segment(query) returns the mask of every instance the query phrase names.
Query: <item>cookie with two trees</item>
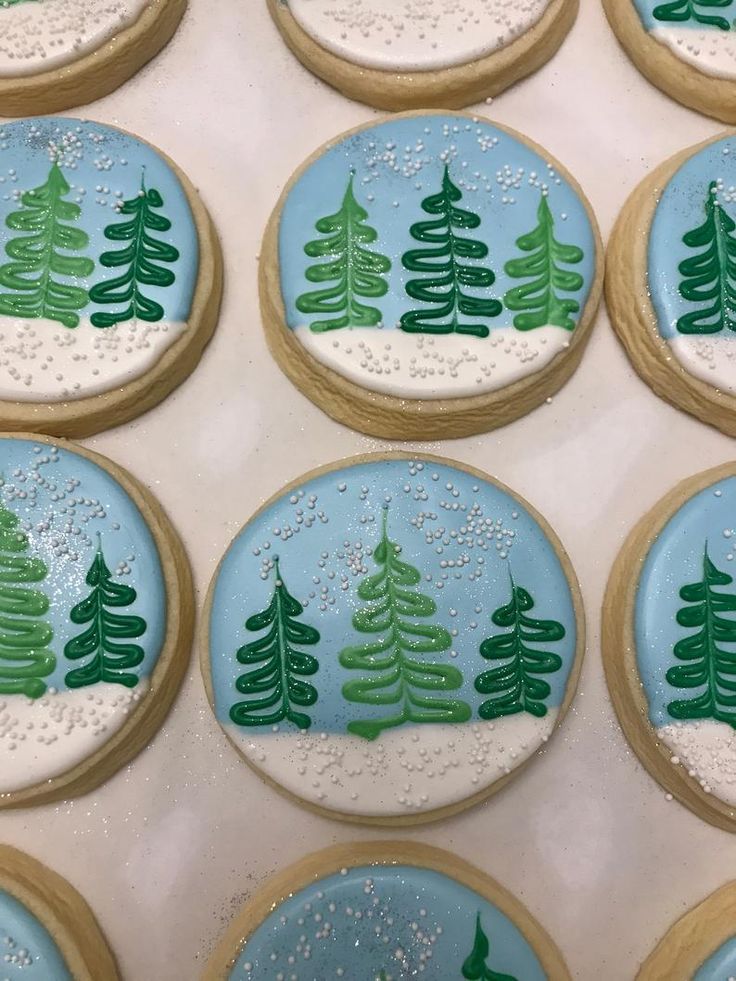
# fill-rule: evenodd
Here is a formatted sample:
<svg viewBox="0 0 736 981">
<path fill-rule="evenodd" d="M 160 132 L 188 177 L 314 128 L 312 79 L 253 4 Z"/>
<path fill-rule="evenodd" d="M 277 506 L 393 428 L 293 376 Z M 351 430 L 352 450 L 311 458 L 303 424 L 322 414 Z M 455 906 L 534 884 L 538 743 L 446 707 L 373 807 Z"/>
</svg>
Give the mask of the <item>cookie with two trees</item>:
<svg viewBox="0 0 736 981">
<path fill-rule="evenodd" d="M 382 109 L 397 110 L 416 108 L 461 108 L 497 94 L 538 69 L 555 54 L 573 24 L 578 10 L 578 0 L 462 0 L 449 4 L 440 0 L 408 0 L 400 5 L 388 0 L 348 0 L 338 6 L 328 0 L 268 0 L 269 11 L 288 46 L 307 68 L 347 96 Z"/>
<path fill-rule="evenodd" d="M 554 942 L 523 905 L 493 879 L 447 851 L 410 842 L 339 845 L 311 855 L 267 880 L 236 916 L 206 967 L 204 981 L 251 981 L 307 975 L 312 978 L 365 978 L 371 981 L 403 981 L 423 975 L 433 978 L 461 978 L 470 981 L 569 981 L 570 974 Z"/>
<path fill-rule="evenodd" d="M 189 566 L 179 539 L 154 496 L 120 466 L 89 450 L 47 437 L 2 435 L 0 443 L 0 809 L 49 802 L 89 792 L 129 761 L 148 743 L 161 724 L 175 696 L 188 663 L 193 630 L 193 595 Z"/>
<path fill-rule="evenodd" d="M 261 310 L 269 346 L 283 371 L 308 398 L 339 422 L 374 436 L 395 439 L 438 439 L 482 432 L 508 423 L 543 403 L 566 382 L 580 362 L 602 294 L 603 253 L 595 219 L 577 182 L 547 152 L 519 134 L 471 115 L 424 112 L 404 114 L 352 130 L 319 149 L 290 179 L 265 230 L 260 262 Z"/>
<path fill-rule="evenodd" d="M 609 21 L 619 41 L 640 72 L 662 91 L 686 106 L 729 123 L 736 123 L 736 45 L 733 40 L 736 21 L 736 0 L 602 0 Z"/>
<path fill-rule="evenodd" d="M 396 453 L 353 458 L 310 472 L 279 491 L 245 525 L 219 564 L 207 597 L 201 649 L 204 682 L 217 719 L 236 750 L 269 783 L 317 813 L 352 822 L 393 825 L 421 823 L 460 811 L 499 790 L 544 748 L 571 704 L 584 650 L 584 620 L 578 585 L 566 554 L 550 527 L 522 498 L 478 470 L 437 457 Z"/>
</svg>

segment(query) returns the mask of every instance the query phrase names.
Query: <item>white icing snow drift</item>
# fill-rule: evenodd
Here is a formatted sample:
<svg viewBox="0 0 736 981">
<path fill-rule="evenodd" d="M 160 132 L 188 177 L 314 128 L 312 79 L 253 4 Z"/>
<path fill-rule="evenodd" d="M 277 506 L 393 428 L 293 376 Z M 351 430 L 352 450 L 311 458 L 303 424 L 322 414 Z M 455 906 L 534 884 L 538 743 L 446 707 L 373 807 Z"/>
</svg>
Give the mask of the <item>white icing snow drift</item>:
<svg viewBox="0 0 736 981">
<path fill-rule="evenodd" d="M 691 64 L 706 74 L 727 79 L 736 78 L 736 31 L 704 30 L 676 26 L 672 27 L 658 27 L 651 32 L 651 36 L 666 46 L 685 62 Z"/>
<path fill-rule="evenodd" d="M 729 724 L 712 720 L 695 720 L 671 723 L 657 729 L 657 736 L 672 753 L 672 764 L 683 767 L 701 784 L 702 788 L 727 804 L 736 806 L 736 731 Z"/>
<path fill-rule="evenodd" d="M 689 373 L 717 389 L 736 394 L 736 335 L 688 335 L 680 334 L 667 341 L 676 359 Z"/>
</svg>

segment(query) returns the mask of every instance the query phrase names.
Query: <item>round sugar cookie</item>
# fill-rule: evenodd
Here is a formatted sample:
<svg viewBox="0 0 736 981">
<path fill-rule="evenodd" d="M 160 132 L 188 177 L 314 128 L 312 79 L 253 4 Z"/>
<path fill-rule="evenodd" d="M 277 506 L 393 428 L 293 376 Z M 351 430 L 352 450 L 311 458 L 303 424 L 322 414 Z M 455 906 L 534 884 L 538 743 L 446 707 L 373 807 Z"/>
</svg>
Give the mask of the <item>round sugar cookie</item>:
<svg viewBox="0 0 736 981">
<path fill-rule="evenodd" d="M 736 557 L 734 515 L 736 504 L 736 464 L 728 463 L 683 480 L 640 520 L 628 537 L 611 571 L 603 609 L 603 654 L 609 690 L 624 733 L 645 767 L 670 793 L 704 819 L 728 831 L 736 831 L 736 683 L 736 657 L 731 650 L 736 638 Z"/>
<path fill-rule="evenodd" d="M 736 883 L 731 882 L 718 890 L 702 902 L 690 910 L 673 925 L 641 967 L 636 981 L 728 981 L 736 974 Z"/>
<path fill-rule="evenodd" d="M 260 262 L 261 309 L 269 347 L 283 370 L 300 390 L 337 421 L 374 436 L 395 439 L 436 439 L 473 434 L 501 426 L 532 410 L 561 387 L 579 364 L 599 304 L 604 256 L 595 219 L 579 186 L 551 156 L 519 134 L 467 114 L 406 113 L 349 131 L 318 150 L 291 178 L 275 209 L 265 233 Z"/>
<path fill-rule="evenodd" d="M 131 134 L 96 122 L 50 117 L 11 122 L 0 127 L 0 430 L 40 431 L 63 436 L 86 436 L 129 420 L 157 404 L 192 372 L 215 328 L 222 289 L 222 262 L 217 237 L 209 216 L 187 177 L 160 151 Z"/>
<path fill-rule="evenodd" d="M 435 107 L 461 108 L 497 94 L 538 69 L 554 55 L 573 24 L 578 10 L 578 0 L 462 0 L 449 4 L 444 0 L 408 0 L 400 5 L 390 0 L 347 0 L 339 6 L 327 0 L 267 0 L 272 15 L 288 46 L 306 67 L 348 97 L 387 110 Z"/>
<path fill-rule="evenodd" d="M 658 88 L 684 105 L 728 123 L 736 123 L 736 45 L 734 31 L 736 20 L 736 0 L 602 0 L 610 24 L 619 41 L 640 72 Z"/>
<path fill-rule="evenodd" d="M 154 496 L 123 469 L 97 453 L 47 437 L 1 435 L 0 440 L 0 746 L 0 809 L 48 802 L 89 792 L 135 756 L 150 740 L 167 714 L 188 664 L 193 630 L 193 596 L 190 570 L 180 541 Z"/>
<path fill-rule="evenodd" d="M 736 436 L 736 134 L 725 134 L 683 151 L 664 163 L 640 184 L 623 207 L 609 242 L 606 267 L 606 299 L 611 321 L 637 372 L 663 399 L 732 436 Z"/>
<path fill-rule="evenodd" d="M 364 978 L 368 981 L 405 981 L 419 976 L 502 981 L 569 981 L 570 974 L 554 942 L 523 905 L 493 879 L 449 852 L 412 841 L 341 844 L 310 855 L 269 879 L 236 916 L 206 968 L 203 981 L 271 981 L 276 977 L 308 979 Z"/>
<path fill-rule="evenodd" d="M 55 112 L 91 102 L 108 94 L 126 81 L 159 52 L 172 37 L 186 8 L 186 0 L 3 0 L 0 4 L 0 115 L 19 116 Z"/>
<path fill-rule="evenodd" d="M 10 981 L 83 981 L 118 981 L 119 975 L 114 958 L 90 908 L 80 894 L 62 877 L 26 854 L 4 845 L 0 845 L 0 958 L 2 976 Z"/>
<path fill-rule="evenodd" d="M 308 473 L 278 492 L 248 521 L 223 558 L 210 586 L 203 622 L 202 668 L 209 699 L 228 738 L 251 766 L 272 785 L 319 813 L 346 821 L 388 825 L 421 823 L 460 811 L 499 790 L 546 744 L 572 701 L 584 649 L 584 622 L 579 590 L 567 556 L 547 523 L 520 497 L 478 470 L 434 456 L 396 453 L 355 457 Z"/>
</svg>

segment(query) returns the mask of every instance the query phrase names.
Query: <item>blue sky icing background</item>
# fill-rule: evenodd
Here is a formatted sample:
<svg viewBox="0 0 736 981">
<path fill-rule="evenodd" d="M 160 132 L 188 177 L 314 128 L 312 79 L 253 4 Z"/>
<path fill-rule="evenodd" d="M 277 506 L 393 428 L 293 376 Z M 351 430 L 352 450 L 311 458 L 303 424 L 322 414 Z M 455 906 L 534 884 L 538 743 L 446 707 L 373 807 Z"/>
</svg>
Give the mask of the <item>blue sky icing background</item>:
<svg viewBox="0 0 736 981">
<path fill-rule="evenodd" d="M 690 249 L 682 242 L 685 233 L 700 226 L 705 220 L 705 203 L 711 181 L 719 181 L 718 201 L 736 221 L 736 139 L 729 137 L 711 144 L 692 157 L 681 167 L 668 184 L 657 207 L 651 228 L 649 242 L 649 285 L 661 335 L 667 339 L 677 335 L 676 324 L 680 317 L 698 306 L 682 298 L 679 289 L 682 278 L 677 268 L 683 259 L 699 253 L 699 249 Z M 719 339 L 736 340 L 736 334 L 726 330 L 718 334 Z"/>
<path fill-rule="evenodd" d="M 0 976 L 8 981 L 73 981 L 59 950 L 48 931 L 25 906 L 7 892 L 0 890 Z"/>
<path fill-rule="evenodd" d="M 52 159 L 56 159 L 72 189 L 66 200 L 75 201 L 82 209 L 81 217 L 73 224 L 87 232 L 91 241 L 83 254 L 95 260 L 96 270 L 81 284 L 89 287 L 100 280 L 119 275 L 122 270 L 103 267 L 97 262 L 102 252 L 116 250 L 126 243 L 112 242 L 104 237 L 105 226 L 125 219 L 114 210 L 115 202 L 130 199 L 138 193 L 144 167 L 147 187 L 158 189 L 165 203 L 160 210 L 172 223 L 171 231 L 154 235 L 178 247 L 181 257 L 173 264 L 164 264 L 176 274 L 176 281 L 168 288 L 146 287 L 146 294 L 164 305 L 164 319 L 177 321 L 186 320 L 190 309 L 198 267 L 198 249 L 196 232 L 186 196 L 176 176 L 157 153 L 134 137 L 98 123 L 63 117 L 39 117 L 0 125 L 0 262 L 8 261 L 3 247 L 9 239 L 23 233 L 7 229 L 5 222 L 9 213 L 19 209 L 21 192 L 40 186 L 46 182 Z M 87 316 L 99 307 L 90 303 L 79 314 Z"/>
<path fill-rule="evenodd" d="M 343 701 L 342 684 L 360 673 L 342 668 L 337 658 L 344 645 L 362 642 L 351 622 L 354 610 L 364 602 L 356 596 L 360 580 L 378 570 L 370 554 L 380 540 L 383 506 L 389 505 L 389 537 L 402 546 L 401 558 L 418 568 L 424 578 L 418 588 L 435 601 L 439 610 L 428 622 L 439 623 L 453 634 L 453 650 L 430 657 L 457 665 L 465 677 L 464 689 L 448 694 L 465 699 L 475 710 L 484 698 L 473 689 L 474 678 L 490 664 L 479 655 L 479 645 L 495 628 L 489 620 L 495 608 L 510 601 L 509 563 L 516 582 L 530 590 L 537 604 L 531 615 L 559 620 L 566 628 L 566 637 L 553 648 L 565 661 L 560 672 L 546 676 L 553 689 L 548 705 L 560 705 L 575 651 L 576 631 L 570 589 L 554 549 L 537 523 L 513 497 L 463 471 L 429 461 L 387 460 L 370 462 L 324 474 L 287 493 L 245 526 L 230 548 L 220 568 L 212 604 L 210 642 L 216 713 L 222 723 L 229 723 L 229 707 L 241 697 L 234 683 L 245 667 L 235 660 L 237 648 L 261 635 L 244 630 L 245 619 L 268 606 L 273 590 L 272 558 L 279 554 L 281 575 L 291 594 L 307 606 L 301 620 L 319 629 L 321 642 L 306 649 L 320 661 L 319 672 L 308 680 L 317 686 L 320 699 L 309 710 L 313 731 L 342 731 L 358 711 L 367 718 L 377 710 Z"/>
<path fill-rule="evenodd" d="M 491 267 L 497 278 L 489 294 L 501 299 L 508 288 L 520 281 L 510 279 L 502 269 L 507 261 L 522 254 L 515 245 L 517 237 L 535 229 L 542 188 L 547 187 L 558 240 L 583 248 L 585 259 L 574 267 L 585 279 L 583 290 L 574 295 L 583 306 L 589 290 L 595 263 L 593 235 L 584 207 L 571 187 L 535 151 L 483 120 L 474 121 L 464 116 L 443 115 L 404 118 L 382 123 L 335 144 L 308 168 L 292 189 L 281 213 L 279 252 L 282 287 L 289 327 L 298 327 L 310 318 L 296 309 L 295 301 L 303 291 L 316 288 L 304 278 L 307 267 L 315 262 L 304 254 L 304 245 L 319 237 L 314 222 L 339 210 L 351 171 L 355 170 L 354 189 L 357 202 L 370 213 L 367 222 L 380 236 L 371 247 L 392 259 L 387 296 L 369 302 L 382 311 L 386 328 L 394 328 L 403 313 L 417 305 L 405 293 L 404 284 L 417 274 L 405 272 L 400 259 L 406 250 L 420 246 L 409 234 L 411 224 L 431 218 L 420 206 L 423 199 L 439 191 L 446 162 L 452 179 L 464 195 L 456 205 L 481 216 L 481 226 L 462 234 L 486 242 L 490 256 L 480 264 Z M 508 311 L 488 321 L 488 326 L 507 326 L 512 319 Z"/>
<path fill-rule="evenodd" d="M 692 981 L 722 981 L 736 975 L 736 938 L 731 938 L 714 952 L 698 970 Z"/>
<path fill-rule="evenodd" d="M 106 563 L 112 575 L 138 591 L 135 603 L 118 611 L 142 616 L 147 622 L 147 631 L 137 642 L 144 648 L 145 660 L 137 670 L 142 678 L 150 673 L 160 652 L 165 632 L 166 600 L 160 561 L 154 541 L 140 512 L 119 484 L 97 465 L 66 450 L 22 440 L 0 440 L 0 469 L 5 481 L 0 491 L 2 504 L 18 516 L 29 540 L 29 547 L 24 554 L 41 558 L 49 569 L 47 578 L 33 587 L 43 590 L 52 604 L 44 619 L 51 624 L 54 634 L 51 649 L 58 659 L 55 671 L 45 679 L 48 685 L 63 689 L 66 672 L 84 662 L 66 660 L 63 655 L 64 644 L 83 629 L 69 622 L 69 610 L 91 591 L 84 579 L 97 549 L 97 532 L 101 535 Z"/>
<path fill-rule="evenodd" d="M 720 29 L 708 25 L 694 24 L 689 25 L 675 22 L 665 22 L 655 19 L 653 15 L 655 8 L 667 0 L 633 0 L 634 6 L 639 12 L 645 27 L 649 30 L 656 28 L 675 28 L 680 30 L 689 26 L 699 31 Z M 722 16 L 731 21 L 736 20 L 736 0 L 732 0 L 730 4 L 725 7 L 706 11 L 706 13 Z"/>
<path fill-rule="evenodd" d="M 665 680 L 667 668 L 678 663 L 672 652 L 676 641 L 695 632 L 677 625 L 675 617 L 678 610 L 686 604 L 678 597 L 682 585 L 702 581 L 704 545 L 707 539 L 709 557 L 720 570 L 736 578 L 736 478 L 727 478 L 696 494 L 673 516 L 650 549 L 644 564 L 638 586 L 635 616 L 635 631 L 638 667 L 650 708 L 650 719 L 656 727 L 673 721 L 666 711 L 667 704 L 676 698 L 694 696 L 700 689 L 687 690 L 672 688 Z M 717 588 L 736 592 L 736 586 Z M 733 649 L 733 645 L 723 644 L 726 649 Z"/>
<path fill-rule="evenodd" d="M 545 981 L 545 974 L 534 951 L 513 922 L 487 900 L 448 877 L 429 870 L 400 866 L 391 867 L 364 866 L 326 877 L 285 900 L 257 929 L 241 952 L 230 974 L 231 981 L 272 981 L 280 969 L 288 978 L 293 970 L 299 978 L 337 978 L 342 968 L 344 979 L 372 981 L 383 968 L 395 981 L 424 976 L 417 973 L 422 962 L 420 954 L 432 953 L 426 961 L 426 977 L 448 979 L 461 978 L 462 963 L 472 951 L 477 914 L 491 946 L 487 964 L 496 971 L 511 973 L 522 981 Z M 309 938 L 310 953 L 305 959 L 304 934 Z M 422 939 L 428 934 L 436 938 L 429 944 Z"/>
</svg>

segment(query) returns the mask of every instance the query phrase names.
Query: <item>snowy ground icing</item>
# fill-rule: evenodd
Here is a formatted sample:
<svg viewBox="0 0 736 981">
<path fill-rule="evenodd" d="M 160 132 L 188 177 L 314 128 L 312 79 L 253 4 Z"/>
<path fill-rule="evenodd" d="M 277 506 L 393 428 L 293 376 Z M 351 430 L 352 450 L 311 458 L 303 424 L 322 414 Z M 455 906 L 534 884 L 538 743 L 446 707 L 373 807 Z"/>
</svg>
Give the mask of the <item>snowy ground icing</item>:
<svg viewBox="0 0 736 981">
<path fill-rule="evenodd" d="M 494 328 L 489 337 L 482 339 L 455 334 L 435 335 L 406 333 L 402 331 L 385 331 L 375 328 L 350 328 L 332 333 L 314 333 L 307 327 L 297 328 L 296 333 L 308 352 L 327 367 L 368 390 L 408 398 L 434 399 L 469 396 L 497 390 L 545 367 L 559 353 L 570 346 L 570 331 L 554 326 L 544 326 L 526 334 L 512 327 Z"/>
<path fill-rule="evenodd" d="M 441 873 L 414 866 L 376 864 L 344 869 L 319 879 L 276 906 L 247 939 L 228 977 L 233 981 L 332 981 L 407 981 L 425 976 L 430 981 L 449 981 L 463 977 L 503 978 L 507 981 L 543 981 L 547 976 L 536 953 L 514 922 L 486 898 Z"/>
<path fill-rule="evenodd" d="M 736 393 L 736 337 L 719 335 L 685 335 L 681 334 L 669 339 L 668 344 L 678 362 L 692 375 L 700 379 L 713 387 L 726 392 Z"/>
<path fill-rule="evenodd" d="M 23 789 L 64 774 L 88 757 L 119 730 L 149 688 L 145 680 L 132 689 L 113 684 L 102 683 L 76 690 L 49 690 L 40 698 L 34 700 L 17 697 L 0 697 L 0 794 Z"/>
<path fill-rule="evenodd" d="M 401 4 L 391 0 L 345 0 L 340 5 L 328 0 L 288 0 L 289 9 L 301 27 L 323 46 L 344 59 L 366 67 L 403 70 L 429 70 L 467 63 L 506 46 L 537 23 L 549 4 L 549 0 L 405 0 Z"/>
<path fill-rule="evenodd" d="M 136 20 L 149 4 L 150 0 L 34 0 L 23 0 L 10 6 L 0 3 L 0 76 L 19 76 L 33 74 L 67 64 L 85 54 L 98 48 Z"/>
<path fill-rule="evenodd" d="M 357 809 L 366 816 L 390 816 L 443 807 L 475 792 L 480 792 L 524 762 L 547 741 L 555 727 L 558 711 L 552 711 L 540 720 L 524 713 L 497 720 L 469 725 L 428 725 L 388 731 L 374 744 L 361 744 L 349 735 L 323 732 L 282 732 L 254 735 L 229 725 L 227 734 L 259 769 L 295 795 L 304 796 L 305 783 L 309 785 L 318 804 L 343 812 Z"/>
<path fill-rule="evenodd" d="M 52 321 L 42 319 L 16 320 L 0 317 L 0 399 L 21 400 L 25 402 L 67 400 L 95 395 L 127 384 L 144 374 L 158 362 L 162 355 L 180 336 L 186 327 L 183 323 L 128 321 L 102 329 L 96 328 L 87 320 L 81 320 L 77 327 L 70 329 Z"/>
<path fill-rule="evenodd" d="M 694 66 L 705 74 L 728 79 L 736 78 L 736 32 L 732 31 L 688 29 L 675 26 L 670 27 L 658 27 L 650 32 L 653 37 L 666 46 L 683 61 Z"/>
<path fill-rule="evenodd" d="M 691 777 L 695 778 L 706 792 L 711 793 L 727 804 L 736 806 L 736 731 L 728 724 L 712 720 L 699 720 L 667 724 L 657 729 L 658 738 L 672 751 L 672 763 L 683 767 Z"/>
</svg>

